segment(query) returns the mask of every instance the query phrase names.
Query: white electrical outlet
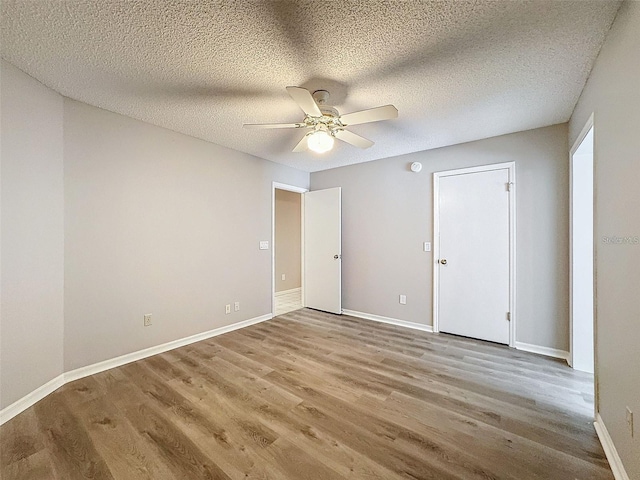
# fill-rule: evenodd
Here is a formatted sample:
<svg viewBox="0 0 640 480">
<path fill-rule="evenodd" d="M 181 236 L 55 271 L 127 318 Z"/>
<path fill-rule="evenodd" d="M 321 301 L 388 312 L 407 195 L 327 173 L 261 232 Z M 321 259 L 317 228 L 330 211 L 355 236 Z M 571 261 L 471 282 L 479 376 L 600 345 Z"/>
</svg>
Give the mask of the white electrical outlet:
<svg viewBox="0 0 640 480">
<path fill-rule="evenodd" d="M 626 419 L 628 427 L 631 437 L 634 437 L 634 430 L 633 413 L 631 409 L 627 405 L 626 410 Z"/>
<path fill-rule="evenodd" d="M 234 311 L 236 312 L 240 310 L 240 302 L 235 301 L 237 302 L 234 303 Z"/>
<path fill-rule="evenodd" d="M 151 318 L 152 314 L 145 314 L 144 317 L 144 326 L 151 326 L 152 324 L 152 322 Z"/>
<path fill-rule="evenodd" d="M 403 305 L 406 305 L 406 295 L 399 295 L 399 303 Z"/>
<path fill-rule="evenodd" d="M 228 304 L 225 307 L 225 314 L 230 314 L 231 312 L 231 306 L 232 305 Z"/>
<path fill-rule="evenodd" d="M 283 281 L 286 280 L 286 274 L 282 274 L 281 276 L 281 280 Z"/>
</svg>

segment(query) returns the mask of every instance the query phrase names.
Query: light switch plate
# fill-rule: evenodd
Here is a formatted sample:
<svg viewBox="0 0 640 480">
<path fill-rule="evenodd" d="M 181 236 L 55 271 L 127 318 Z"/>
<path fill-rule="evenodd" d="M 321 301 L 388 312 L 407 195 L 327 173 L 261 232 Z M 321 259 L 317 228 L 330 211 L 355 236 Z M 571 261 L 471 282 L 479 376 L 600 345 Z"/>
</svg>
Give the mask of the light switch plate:
<svg viewBox="0 0 640 480">
<path fill-rule="evenodd" d="M 406 295 L 399 295 L 399 303 L 403 305 L 406 305 Z"/>
<path fill-rule="evenodd" d="M 269 248 L 269 241 L 260 241 L 259 246 L 260 250 L 268 250 Z"/>
<path fill-rule="evenodd" d="M 430 252 L 431 250 L 431 242 L 424 242 L 423 247 L 424 251 L 426 252 Z"/>
</svg>

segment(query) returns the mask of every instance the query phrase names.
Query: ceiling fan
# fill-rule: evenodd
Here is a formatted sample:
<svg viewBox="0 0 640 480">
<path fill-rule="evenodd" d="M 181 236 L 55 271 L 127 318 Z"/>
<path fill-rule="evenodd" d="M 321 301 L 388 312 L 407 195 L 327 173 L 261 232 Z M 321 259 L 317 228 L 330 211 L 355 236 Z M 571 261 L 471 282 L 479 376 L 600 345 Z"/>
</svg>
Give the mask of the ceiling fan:
<svg viewBox="0 0 640 480">
<path fill-rule="evenodd" d="M 335 138 L 360 148 L 366 149 L 375 143 L 348 130 L 346 130 L 347 126 L 397 118 L 399 112 L 392 104 L 342 115 L 334 108 L 326 105 L 329 98 L 329 92 L 325 90 L 317 90 L 312 93 L 302 87 L 290 86 L 285 89 L 306 115 L 302 122 L 294 123 L 259 124 L 243 124 L 245 128 L 261 129 L 282 128 L 300 128 L 309 130 L 292 151 L 299 152 L 309 149 L 317 153 L 323 153 L 329 151 L 333 146 Z"/>
</svg>

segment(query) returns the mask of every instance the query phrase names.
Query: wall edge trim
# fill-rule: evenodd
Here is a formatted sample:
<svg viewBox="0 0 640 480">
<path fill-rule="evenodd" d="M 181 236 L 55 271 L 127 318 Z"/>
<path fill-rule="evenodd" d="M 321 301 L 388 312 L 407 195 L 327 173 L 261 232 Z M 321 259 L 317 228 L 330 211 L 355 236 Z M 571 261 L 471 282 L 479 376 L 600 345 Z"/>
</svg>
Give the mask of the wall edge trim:
<svg viewBox="0 0 640 480">
<path fill-rule="evenodd" d="M 368 313 L 345 309 L 343 309 L 343 314 L 377 322 L 395 325 L 427 332 L 433 333 L 433 327 L 430 325 L 420 324 L 388 317 L 386 317 Z"/>
<path fill-rule="evenodd" d="M 273 315 L 271 313 L 256 317 L 172 341 L 109 359 L 63 373 L 14 402 L 0 411 L 0 425 L 5 423 L 67 383 L 139 360 L 200 341 L 227 333 L 272 319 Z"/>
<path fill-rule="evenodd" d="M 595 429 L 608 461 L 614 476 L 616 480 L 630 480 L 630 478 L 626 472 L 624 466 L 610 435 L 600 414 L 598 412 L 594 425 Z"/>
<path fill-rule="evenodd" d="M 568 351 L 561 350 L 522 342 L 517 342 L 516 340 L 515 345 L 516 349 L 542 355 L 560 359 L 568 361 L 570 355 Z"/>
</svg>

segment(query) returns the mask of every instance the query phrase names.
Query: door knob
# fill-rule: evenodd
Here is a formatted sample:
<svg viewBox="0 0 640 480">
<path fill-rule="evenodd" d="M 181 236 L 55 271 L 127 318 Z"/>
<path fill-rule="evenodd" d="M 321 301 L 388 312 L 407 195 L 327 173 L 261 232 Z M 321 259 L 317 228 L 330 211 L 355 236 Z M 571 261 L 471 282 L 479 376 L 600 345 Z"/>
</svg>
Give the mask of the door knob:
<svg viewBox="0 0 640 480">
<path fill-rule="evenodd" d="M 334 254 L 334 259 L 338 259 L 341 258 L 341 255 L 336 254 L 335 256 Z"/>
<path fill-rule="evenodd" d="M 442 265 L 446 265 L 447 264 L 447 260 L 445 259 L 441 259 L 440 262 Z"/>
</svg>

